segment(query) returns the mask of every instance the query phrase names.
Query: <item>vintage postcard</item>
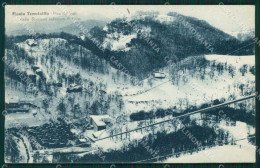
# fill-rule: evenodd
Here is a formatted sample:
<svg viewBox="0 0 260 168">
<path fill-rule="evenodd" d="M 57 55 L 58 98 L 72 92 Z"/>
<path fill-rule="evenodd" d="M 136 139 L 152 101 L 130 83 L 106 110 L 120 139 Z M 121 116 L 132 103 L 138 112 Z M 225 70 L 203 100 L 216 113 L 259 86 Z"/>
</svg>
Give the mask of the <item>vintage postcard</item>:
<svg viewBox="0 0 260 168">
<path fill-rule="evenodd" d="M 254 163 L 256 155 L 255 132 L 255 45 L 260 43 L 255 37 L 255 5 L 226 5 L 222 2 L 218 5 L 173 5 L 118 5 L 114 3 L 107 5 L 65 5 L 58 3 L 54 5 L 5 5 L 5 12 L 5 77 L 5 162 L 11 163 L 168 163 Z"/>
</svg>

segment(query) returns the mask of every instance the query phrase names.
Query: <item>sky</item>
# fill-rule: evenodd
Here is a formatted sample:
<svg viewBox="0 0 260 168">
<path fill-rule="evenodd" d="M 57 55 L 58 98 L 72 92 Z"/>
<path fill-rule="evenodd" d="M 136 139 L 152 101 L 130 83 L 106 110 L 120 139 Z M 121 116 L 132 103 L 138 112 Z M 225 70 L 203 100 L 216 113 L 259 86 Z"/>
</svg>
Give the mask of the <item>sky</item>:
<svg viewBox="0 0 260 168">
<path fill-rule="evenodd" d="M 99 19 L 101 18 L 108 21 L 116 18 L 125 16 L 128 17 L 134 15 L 138 11 L 157 11 L 161 14 L 166 14 L 169 12 L 176 12 L 188 16 L 192 16 L 202 20 L 206 21 L 213 26 L 222 30 L 227 33 L 236 31 L 237 32 L 245 31 L 255 28 L 255 5 L 79 5 L 25 5 L 6 5 L 6 27 L 12 29 L 17 29 L 21 27 L 18 22 L 17 19 L 19 20 L 26 17 L 29 21 L 25 19 L 20 22 L 27 23 L 33 22 L 33 18 L 40 19 L 44 19 L 52 17 L 65 17 L 63 13 L 73 13 L 72 16 L 82 21 L 89 19 Z M 50 15 L 33 16 L 28 14 L 27 12 L 48 12 Z M 19 13 L 24 12 L 26 16 L 18 16 L 13 14 L 13 12 Z M 60 24 L 64 24 L 67 22 L 64 21 Z"/>
</svg>

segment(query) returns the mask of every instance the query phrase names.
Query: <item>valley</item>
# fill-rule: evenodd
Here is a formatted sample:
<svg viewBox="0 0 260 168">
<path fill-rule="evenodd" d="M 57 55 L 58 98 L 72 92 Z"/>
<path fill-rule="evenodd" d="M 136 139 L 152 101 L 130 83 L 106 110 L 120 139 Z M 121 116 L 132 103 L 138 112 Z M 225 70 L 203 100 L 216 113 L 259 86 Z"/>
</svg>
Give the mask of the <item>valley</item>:
<svg viewBox="0 0 260 168">
<path fill-rule="evenodd" d="M 102 50 L 90 38 L 79 33 L 59 33 L 39 34 L 35 40 L 26 35 L 16 36 L 7 36 L 5 55 L 5 93 L 6 113 L 5 117 L 6 141 L 5 152 L 6 162 L 33 163 L 84 162 L 181 162 L 185 159 L 191 162 L 196 162 L 196 158 L 202 158 L 203 153 L 211 153 L 206 162 L 223 160 L 224 157 L 242 151 L 248 154 L 247 161 L 255 161 L 255 122 L 255 101 L 253 96 L 255 92 L 255 57 L 252 45 L 229 54 L 231 50 L 239 48 L 249 41 L 240 41 L 202 21 L 189 17 L 184 17 L 204 38 L 214 43 L 214 53 L 210 52 L 205 46 L 192 36 L 185 25 L 176 18 L 175 14 L 169 13 L 168 15 L 138 16 L 126 19 L 116 19 L 108 23 L 89 21 L 83 23 L 94 23 L 99 26 L 90 27 L 90 33 L 101 46 Z M 70 26 L 65 26 L 63 30 L 70 31 Z M 217 157 L 213 155 L 214 151 L 218 151 Z M 130 26 L 135 24 L 135 29 Z"/>
</svg>

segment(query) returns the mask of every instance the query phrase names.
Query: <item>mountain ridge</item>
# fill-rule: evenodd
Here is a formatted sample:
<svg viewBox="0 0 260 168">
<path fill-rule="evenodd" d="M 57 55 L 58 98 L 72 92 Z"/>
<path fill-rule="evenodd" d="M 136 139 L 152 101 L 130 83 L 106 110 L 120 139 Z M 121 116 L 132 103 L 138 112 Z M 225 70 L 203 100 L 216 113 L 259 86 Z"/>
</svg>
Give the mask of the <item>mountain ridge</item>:
<svg viewBox="0 0 260 168">
<path fill-rule="evenodd" d="M 133 16 L 130 18 L 118 18 L 105 25 L 104 21 L 99 22 L 95 20 L 86 21 L 84 24 L 93 23 L 92 27 L 89 31 L 92 37 L 86 36 L 83 39 L 77 35 L 79 31 L 73 35 L 64 32 L 48 34 L 38 34 L 37 38 L 62 38 L 66 40 L 71 44 L 78 44 L 89 50 L 95 55 L 110 62 L 110 59 L 113 55 L 130 73 L 130 74 L 139 78 L 144 78 L 150 73 L 168 65 L 166 59 L 175 62 L 183 59 L 189 56 L 195 55 L 216 54 L 226 54 L 235 51 L 232 55 L 250 55 L 254 54 L 254 46 L 246 46 L 253 40 L 249 39 L 245 41 L 239 40 L 232 36 L 212 26 L 204 20 L 200 20 L 196 18 L 182 15 L 175 13 L 169 13 L 165 15 L 154 14 L 152 15 Z M 25 36 L 7 37 L 7 49 L 9 44 L 25 40 L 31 37 L 27 35 Z M 73 25 L 69 25 L 62 30 L 70 31 Z M 242 50 L 234 51 L 242 47 L 246 47 Z M 111 65 L 115 68 L 118 67 L 112 63 Z M 184 19 L 178 19 L 178 17 L 182 17 Z"/>
</svg>

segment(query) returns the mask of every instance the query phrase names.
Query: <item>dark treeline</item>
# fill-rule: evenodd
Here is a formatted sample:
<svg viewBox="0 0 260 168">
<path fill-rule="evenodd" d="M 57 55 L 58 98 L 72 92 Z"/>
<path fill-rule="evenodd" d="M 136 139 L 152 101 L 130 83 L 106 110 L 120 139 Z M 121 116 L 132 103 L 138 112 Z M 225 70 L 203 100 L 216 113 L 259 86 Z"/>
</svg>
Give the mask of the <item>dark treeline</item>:
<svg viewBox="0 0 260 168">
<path fill-rule="evenodd" d="M 245 108 L 236 109 L 231 107 L 221 107 L 221 108 L 209 111 L 209 112 L 206 113 L 217 117 L 217 119 L 221 119 L 221 118 L 228 121 L 232 121 L 234 122 L 239 121 L 247 123 L 249 125 L 254 126 L 255 117 L 254 115 L 254 111 L 252 110 L 248 112 L 247 111 Z M 224 112 L 220 112 L 221 109 Z"/>
<path fill-rule="evenodd" d="M 160 118 L 164 117 L 168 115 L 173 115 L 171 116 L 176 117 L 180 115 L 202 109 L 206 108 L 211 106 L 211 104 L 207 103 L 205 103 L 200 106 L 199 107 L 191 105 L 187 108 L 184 110 L 178 111 L 177 112 L 176 107 L 167 109 L 158 109 L 154 111 L 153 110 L 149 111 L 142 111 L 144 110 L 134 113 L 133 112 L 130 116 L 130 119 L 133 121 L 148 120 L 146 119 Z M 218 100 L 220 99 L 215 99 L 212 103 L 212 105 L 216 105 L 224 102 L 225 101 L 224 99 Z"/>
<path fill-rule="evenodd" d="M 176 153 L 175 157 L 180 156 L 179 152 L 188 151 L 187 153 L 191 154 L 202 149 L 206 146 L 226 144 L 229 134 L 222 130 L 220 128 L 217 135 L 213 128 L 206 127 L 202 127 L 197 125 L 193 125 L 183 130 L 179 130 L 179 131 L 167 134 L 166 132 L 161 132 L 156 134 L 157 139 L 151 134 L 146 138 L 144 138 L 138 142 L 136 141 L 126 146 L 121 150 L 112 150 L 108 152 L 102 152 L 94 154 L 88 154 L 81 158 L 74 156 L 66 154 L 62 154 L 58 153 L 53 156 L 55 161 L 69 162 L 72 158 L 76 162 L 103 162 L 101 161 L 110 162 L 133 162 L 165 155 Z M 188 132 L 196 139 L 196 142 L 192 142 L 190 138 L 184 134 L 186 130 Z M 161 158 L 161 160 L 165 158 Z"/>
<path fill-rule="evenodd" d="M 154 111 L 153 110 L 149 111 L 142 111 L 144 110 L 134 113 L 133 112 L 130 116 L 131 121 L 138 121 L 152 119 L 158 118 L 162 118 L 168 115 L 173 115 L 171 116 L 175 117 L 188 113 L 192 112 L 197 110 L 204 109 L 213 105 L 217 105 L 225 102 L 224 98 L 220 100 L 219 99 L 215 99 L 212 103 L 205 103 L 198 107 L 190 105 L 187 109 L 181 111 L 177 111 L 176 108 L 168 109 L 158 109 Z M 245 104 L 244 103 L 239 103 L 239 108 L 227 107 L 229 106 L 222 107 L 212 110 L 205 112 L 205 114 L 210 115 L 216 116 L 216 121 L 219 121 L 222 117 L 222 119 L 232 121 L 234 122 L 239 121 L 244 122 L 248 124 L 253 126 L 254 124 L 254 120 L 255 116 L 254 115 L 254 111 L 250 111 L 248 112 Z M 223 112 L 220 113 L 221 109 Z"/>
</svg>

